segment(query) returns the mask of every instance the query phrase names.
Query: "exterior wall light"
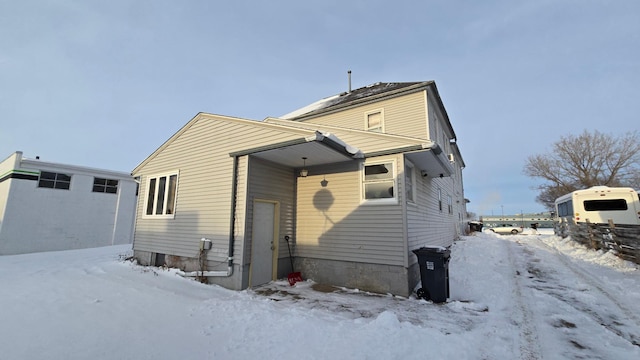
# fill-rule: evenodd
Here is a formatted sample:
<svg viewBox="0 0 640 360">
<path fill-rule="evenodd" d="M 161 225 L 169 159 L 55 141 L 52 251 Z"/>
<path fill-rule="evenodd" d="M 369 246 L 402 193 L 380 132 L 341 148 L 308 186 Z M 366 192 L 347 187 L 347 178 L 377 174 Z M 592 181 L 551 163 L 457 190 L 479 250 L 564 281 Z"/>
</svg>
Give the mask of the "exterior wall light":
<svg viewBox="0 0 640 360">
<path fill-rule="evenodd" d="M 306 161 L 307 157 L 302 157 L 303 161 L 303 167 L 300 171 L 299 176 L 302 177 L 307 177 L 308 175 L 308 170 L 306 168 Z"/>
</svg>

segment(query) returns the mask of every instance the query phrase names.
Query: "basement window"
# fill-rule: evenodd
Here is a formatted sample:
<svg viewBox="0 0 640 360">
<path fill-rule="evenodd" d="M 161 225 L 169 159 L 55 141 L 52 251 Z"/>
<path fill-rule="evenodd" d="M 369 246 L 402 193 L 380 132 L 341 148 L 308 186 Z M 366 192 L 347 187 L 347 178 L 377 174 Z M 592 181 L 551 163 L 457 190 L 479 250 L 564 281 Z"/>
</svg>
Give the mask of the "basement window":
<svg viewBox="0 0 640 360">
<path fill-rule="evenodd" d="M 397 202 L 396 186 L 394 168 L 394 162 L 390 161 L 388 162 L 365 164 L 363 174 L 363 196 L 365 201 L 373 203 L 384 203 Z"/>
<path fill-rule="evenodd" d="M 45 188 L 62 189 L 69 190 L 70 188 L 71 175 L 51 172 L 41 171 L 39 180 L 38 187 Z"/>
<path fill-rule="evenodd" d="M 160 175 L 150 176 L 147 180 L 147 195 L 145 201 L 145 217 L 151 217 L 174 218 L 177 192 L 178 172 Z"/>
</svg>

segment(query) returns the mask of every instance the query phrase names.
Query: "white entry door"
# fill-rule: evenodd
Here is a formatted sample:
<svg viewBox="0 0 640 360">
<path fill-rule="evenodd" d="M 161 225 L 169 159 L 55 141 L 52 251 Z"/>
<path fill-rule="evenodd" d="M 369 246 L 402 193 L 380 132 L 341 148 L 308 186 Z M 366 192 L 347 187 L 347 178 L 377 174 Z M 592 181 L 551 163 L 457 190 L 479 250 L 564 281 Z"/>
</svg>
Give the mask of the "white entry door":
<svg viewBox="0 0 640 360">
<path fill-rule="evenodd" d="M 273 280 L 273 265 L 274 251 L 276 247 L 274 236 L 275 223 L 276 217 L 276 204 L 272 202 L 260 201 L 254 201 L 253 219 L 252 242 L 251 277 L 251 286 L 254 287 L 267 283 Z"/>
</svg>

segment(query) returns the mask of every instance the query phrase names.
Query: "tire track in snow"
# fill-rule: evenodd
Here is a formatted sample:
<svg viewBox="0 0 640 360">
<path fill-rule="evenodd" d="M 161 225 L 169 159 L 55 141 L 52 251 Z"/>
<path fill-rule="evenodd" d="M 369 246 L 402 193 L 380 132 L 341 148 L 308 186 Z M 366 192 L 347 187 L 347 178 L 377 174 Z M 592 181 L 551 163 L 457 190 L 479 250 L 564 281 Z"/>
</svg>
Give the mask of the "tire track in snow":
<svg viewBox="0 0 640 360">
<path fill-rule="evenodd" d="M 547 250 L 556 257 L 563 266 L 571 272 L 585 284 L 589 286 L 592 290 L 596 290 L 601 296 L 605 298 L 619 310 L 618 313 L 622 314 L 637 327 L 640 327 L 640 321 L 636 314 L 621 302 L 607 290 L 605 284 L 592 274 L 578 265 L 570 261 L 567 256 L 562 253 L 558 250 L 537 239 L 536 240 Z M 579 307 L 574 303 L 568 301 L 557 294 L 550 293 L 550 294 L 580 311 L 590 316 L 602 326 L 613 333 L 631 343 L 632 345 L 640 347 L 640 335 L 629 333 L 620 328 L 623 324 L 614 318 L 605 318 L 596 310 L 586 307 Z"/>
<path fill-rule="evenodd" d="M 542 358 L 539 347 L 539 341 L 537 331 L 534 322 L 534 316 L 528 304 L 523 297 L 522 291 L 524 287 L 519 277 L 525 270 L 521 268 L 516 260 L 514 249 L 515 244 L 509 240 L 505 240 L 504 243 L 507 248 L 507 252 L 511 268 L 516 272 L 512 277 L 515 291 L 514 295 L 515 305 L 513 312 L 513 317 L 519 326 L 520 332 L 520 358 L 524 360 L 536 360 Z"/>
</svg>

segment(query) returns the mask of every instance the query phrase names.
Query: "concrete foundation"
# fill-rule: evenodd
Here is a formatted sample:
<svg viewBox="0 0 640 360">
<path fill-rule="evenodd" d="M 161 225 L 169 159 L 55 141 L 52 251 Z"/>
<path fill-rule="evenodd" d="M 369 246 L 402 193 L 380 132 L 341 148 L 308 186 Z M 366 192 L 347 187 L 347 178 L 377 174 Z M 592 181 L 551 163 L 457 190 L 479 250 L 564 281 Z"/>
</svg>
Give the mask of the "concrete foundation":
<svg viewBox="0 0 640 360">
<path fill-rule="evenodd" d="M 198 259 L 178 256 L 161 254 L 145 251 L 135 250 L 133 255 L 141 266 L 166 266 L 172 268 L 176 268 L 188 272 L 200 270 L 199 266 Z M 234 263 L 233 274 L 228 277 L 223 276 L 207 277 L 207 283 L 214 284 L 233 290 L 242 290 L 248 287 L 248 265 L 242 268 Z M 208 266 L 207 270 L 214 271 L 227 271 L 227 262 L 208 262 Z"/>
<path fill-rule="evenodd" d="M 295 258 L 294 263 L 294 270 L 302 273 L 303 279 L 310 279 L 318 283 L 344 287 L 377 293 L 408 297 L 412 294 L 415 287 L 421 282 L 419 267 L 416 262 L 408 268 L 398 266 L 352 262 L 319 259 L 313 258 Z M 187 272 L 200 270 L 197 259 L 135 250 L 134 255 L 140 265 L 147 266 L 166 266 L 180 269 Z M 234 290 L 242 290 L 248 288 L 249 263 L 243 267 L 234 264 L 234 274 L 229 277 L 208 277 L 208 283 L 215 284 Z M 291 266 L 288 258 L 278 260 L 278 278 L 285 278 L 290 271 Z M 208 270 L 223 271 L 227 269 L 225 263 L 211 263 Z"/>
<path fill-rule="evenodd" d="M 419 273 L 417 280 L 414 273 L 418 269 L 417 265 L 412 267 L 411 271 L 404 267 L 398 266 L 364 263 L 340 261 L 311 258 L 297 258 L 295 262 L 296 270 L 302 272 L 303 278 L 312 280 L 318 283 L 330 284 L 335 286 L 339 286 L 377 293 L 390 294 L 406 297 L 410 296 L 417 281 L 419 281 Z"/>
</svg>

